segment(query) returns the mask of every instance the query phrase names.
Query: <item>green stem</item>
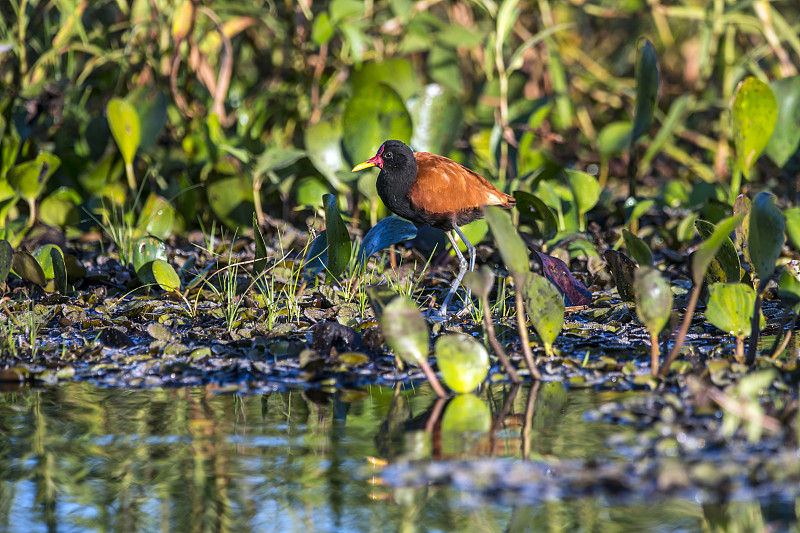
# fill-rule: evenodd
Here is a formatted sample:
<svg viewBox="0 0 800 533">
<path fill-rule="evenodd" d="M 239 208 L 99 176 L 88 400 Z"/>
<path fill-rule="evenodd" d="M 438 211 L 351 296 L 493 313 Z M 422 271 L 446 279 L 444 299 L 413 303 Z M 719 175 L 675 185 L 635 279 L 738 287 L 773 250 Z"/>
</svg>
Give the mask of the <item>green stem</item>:
<svg viewBox="0 0 800 533">
<path fill-rule="evenodd" d="M 29 212 L 29 218 L 27 226 L 28 228 L 32 228 L 35 223 L 37 215 L 36 206 L 36 198 L 28 198 Z"/>
<path fill-rule="evenodd" d="M 133 166 L 133 161 L 129 162 L 126 162 L 125 169 L 126 167 L 126 173 L 129 189 L 134 193 L 137 189 L 136 183 Z"/>
<path fill-rule="evenodd" d="M 672 363 L 677 357 L 680 350 L 683 344 L 690 325 L 699 296 L 700 291 L 702 287 L 702 282 L 695 285 L 690 296 L 690 299 L 686 309 L 686 313 L 674 345 L 668 356 L 660 368 L 659 374 L 662 378 L 666 376 Z"/>
</svg>

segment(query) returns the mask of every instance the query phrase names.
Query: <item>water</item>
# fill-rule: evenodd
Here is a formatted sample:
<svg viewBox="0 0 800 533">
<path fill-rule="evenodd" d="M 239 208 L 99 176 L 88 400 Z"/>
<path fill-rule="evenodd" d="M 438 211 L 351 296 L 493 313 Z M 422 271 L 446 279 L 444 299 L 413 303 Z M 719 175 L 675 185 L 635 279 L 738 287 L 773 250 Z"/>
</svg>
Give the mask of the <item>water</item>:
<svg viewBox="0 0 800 533">
<path fill-rule="evenodd" d="M 72 383 L 53 388 L 0 393 L 0 531 L 268 531 L 338 532 L 361 531 L 727 531 L 782 530 L 796 523 L 793 502 L 739 502 L 729 505 L 701 505 L 689 499 L 630 497 L 624 503 L 601 496 L 579 497 L 513 506 L 502 500 L 480 499 L 451 487 L 392 488 L 380 483 L 381 461 L 466 459 L 492 456 L 501 461 L 521 461 L 523 452 L 532 458 L 625 460 L 605 444 L 608 436 L 625 428 L 584 420 L 583 413 L 590 407 L 618 398 L 621 393 L 586 390 L 566 391 L 555 383 L 539 391 L 527 432 L 525 414 L 529 390 L 522 388 L 512 401 L 493 438 L 446 443 L 439 424 L 426 429 L 437 404 L 427 388 L 398 395 L 391 389 L 374 387 L 363 391 L 277 393 L 255 397 L 216 394 L 209 389 L 122 390 L 96 387 L 87 383 Z M 494 386 L 482 394 L 496 417 L 508 396 L 508 387 Z"/>
</svg>

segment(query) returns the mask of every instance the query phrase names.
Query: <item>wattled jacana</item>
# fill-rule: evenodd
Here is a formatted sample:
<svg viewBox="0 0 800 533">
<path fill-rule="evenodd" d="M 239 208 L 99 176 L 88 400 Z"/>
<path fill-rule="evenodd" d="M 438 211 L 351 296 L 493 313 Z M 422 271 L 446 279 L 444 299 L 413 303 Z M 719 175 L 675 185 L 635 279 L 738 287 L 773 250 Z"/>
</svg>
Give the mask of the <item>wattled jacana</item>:
<svg viewBox="0 0 800 533">
<path fill-rule="evenodd" d="M 474 269 L 476 251 L 459 227 L 483 217 L 482 207 L 492 205 L 508 208 L 515 206 L 515 199 L 497 189 L 481 176 L 456 162 L 445 157 L 425 152 L 413 152 L 410 147 L 398 140 L 389 140 L 384 142 L 374 157 L 354 167 L 353 172 L 377 165 L 381 170 L 377 179 L 377 191 L 384 204 L 394 213 L 409 220 L 417 225 L 428 225 L 445 231 L 458 257 L 460 269 L 440 309 L 439 315 L 444 316 L 451 300 L 457 290 L 466 271 Z M 469 253 L 469 265 L 459 249 L 453 233 L 458 234 L 466 246 Z"/>
</svg>

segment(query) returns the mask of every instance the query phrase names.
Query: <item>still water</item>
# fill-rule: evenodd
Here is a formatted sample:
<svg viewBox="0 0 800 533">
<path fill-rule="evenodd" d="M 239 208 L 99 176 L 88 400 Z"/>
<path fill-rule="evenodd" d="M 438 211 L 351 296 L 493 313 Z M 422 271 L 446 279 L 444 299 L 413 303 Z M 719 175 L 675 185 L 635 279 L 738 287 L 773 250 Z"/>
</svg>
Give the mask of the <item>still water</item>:
<svg viewBox="0 0 800 533">
<path fill-rule="evenodd" d="M 452 531 L 475 532 L 520 531 L 772 531 L 796 528 L 794 503 L 768 505 L 751 502 L 708 506 L 684 499 L 627 498 L 624 504 L 598 495 L 520 505 L 475 498 L 450 486 L 390 487 L 380 478 L 381 466 L 411 459 L 448 461 L 490 456 L 502 461 L 543 458 L 624 460 L 606 445 L 609 435 L 625 429 L 584 419 L 586 409 L 620 397 L 620 393 L 565 389 L 551 383 L 532 400 L 525 387 L 510 397 L 508 386 L 492 386 L 479 395 L 491 412 L 491 438 L 448 440 L 442 434 L 444 408 L 426 388 L 404 391 L 375 387 L 361 391 L 293 392 L 244 397 L 202 389 L 123 390 L 97 387 L 83 382 L 54 387 L 0 393 L 0 531 L 226 531 L 247 532 Z"/>
</svg>

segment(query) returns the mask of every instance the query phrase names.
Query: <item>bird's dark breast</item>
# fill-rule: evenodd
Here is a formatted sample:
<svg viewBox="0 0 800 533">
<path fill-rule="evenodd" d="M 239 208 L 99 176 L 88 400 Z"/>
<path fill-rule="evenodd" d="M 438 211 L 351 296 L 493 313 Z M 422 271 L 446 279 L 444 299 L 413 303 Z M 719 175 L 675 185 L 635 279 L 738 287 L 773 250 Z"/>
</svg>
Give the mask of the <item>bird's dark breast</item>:
<svg viewBox="0 0 800 533">
<path fill-rule="evenodd" d="M 403 187 L 401 183 L 391 182 L 382 172 L 376 183 L 378 195 L 386 206 L 394 213 L 409 220 L 417 225 L 428 225 L 448 232 L 456 226 L 462 226 L 483 217 L 482 209 L 478 208 L 439 213 L 430 212 L 413 208 L 412 203 L 408 195 L 409 187 Z"/>
</svg>

